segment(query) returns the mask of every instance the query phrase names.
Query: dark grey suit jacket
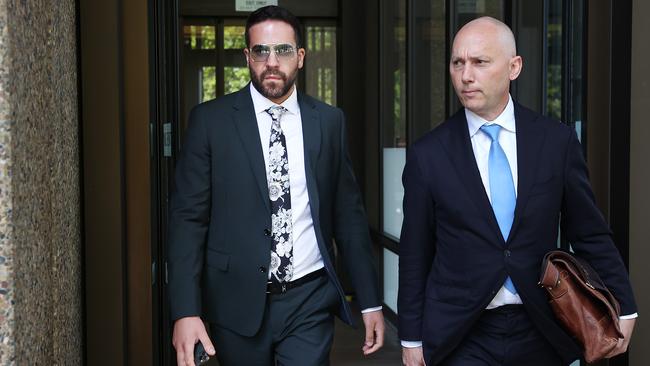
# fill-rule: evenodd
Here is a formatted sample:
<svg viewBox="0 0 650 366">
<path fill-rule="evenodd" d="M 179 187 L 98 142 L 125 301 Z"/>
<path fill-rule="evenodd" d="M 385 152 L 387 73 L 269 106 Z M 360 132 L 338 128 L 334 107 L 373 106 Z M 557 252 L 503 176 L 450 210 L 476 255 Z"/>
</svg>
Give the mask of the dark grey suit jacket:
<svg viewBox="0 0 650 366">
<path fill-rule="evenodd" d="M 203 319 L 247 336 L 255 334 L 261 325 L 265 307 L 267 274 L 270 258 L 271 239 L 266 232 L 271 226 L 271 213 L 262 148 L 249 86 L 240 91 L 196 106 L 191 113 L 184 144 L 175 172 L 175 187 L 172 195 L 169 228 L 169 289 L 172 319 L 201 315 Z M 351 323 L 350 310 L 333 266 L 333 238 L 345 263 L 362 309 L 380 305 L 376 272 L 373 262 L 367 221 L 356 182 L 352 172 L 346 144 L 346 128 L 342 111 L 302 94 L 297 94 L 302 120 L 307 188 L 317 242 L 328 274 L 341 296 L 341 305 L 338 313 L 344 321 Z"/>
</svg>

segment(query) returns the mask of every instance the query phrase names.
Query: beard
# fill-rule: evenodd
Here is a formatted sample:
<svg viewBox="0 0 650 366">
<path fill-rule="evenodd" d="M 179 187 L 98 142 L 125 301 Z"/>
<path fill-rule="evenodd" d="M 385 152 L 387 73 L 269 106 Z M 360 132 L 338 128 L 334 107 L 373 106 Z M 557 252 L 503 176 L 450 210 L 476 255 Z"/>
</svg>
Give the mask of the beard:
<svg viewBox="0 0 650 366">
<path fill-rule="evenodd" d="M 286 95 L 290 91 L 294 84 L 297 76 L 297 69 L 293 71 L 288 75 L 278 70 L 266 69 L 260 74 L 256 74 L 254 70 L 249 67 L 249 72 L 251 77 L 251 81 L 256 90 L 265 97 L 269 99 L 278 99 Z M 282 81 L 267 81 L 266 86 L 264 83 L 264 79 L 270 75 L 278 76 Z"/>
</svg>

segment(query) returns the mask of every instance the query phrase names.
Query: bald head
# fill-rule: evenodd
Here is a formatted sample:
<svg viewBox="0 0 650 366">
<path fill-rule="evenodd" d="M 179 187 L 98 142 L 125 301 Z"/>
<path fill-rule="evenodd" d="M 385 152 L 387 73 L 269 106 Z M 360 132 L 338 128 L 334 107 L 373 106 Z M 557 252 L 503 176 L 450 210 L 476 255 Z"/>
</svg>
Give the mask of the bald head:
<svg viewBox="0 0 650 366">
<path fill-rule="evenodd" d="M 509 57 L 513 57 L 517 55 L 516 48 L 516 43 L 514 35 L 511 29 L 504 23 L 494 18 L 488 16 L 484 16 L 473 20 L 464 25 L 458 32 L 454 40 L 454 44 L 459 38 L 468 37 L 479 37 L 494 43 Z"/>
<path fill-rule="evenodd" d="M 522 68 L 522 58 L 516 54 L 515 38 L 511 30 L 503 23 L 496 19 L 488 17 L 481 17 L 468 23 L 459 30 L 454 40 L 450 62 L 450 74 L 454 88 L 462 104 L 468 109 L 486 120 L 491 121 L 498 117 L 508 103 L 510 82 L 517 78 Z"/>
</svg>

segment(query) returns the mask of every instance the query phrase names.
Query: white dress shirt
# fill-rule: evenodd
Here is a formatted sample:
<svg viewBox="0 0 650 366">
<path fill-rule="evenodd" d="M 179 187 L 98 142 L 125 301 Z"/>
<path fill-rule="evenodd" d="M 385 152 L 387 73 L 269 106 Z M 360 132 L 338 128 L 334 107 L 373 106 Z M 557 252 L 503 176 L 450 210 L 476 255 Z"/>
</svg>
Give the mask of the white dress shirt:
<svg viewBox="0 0 650 366">
<path fill-rule="evenodd" d="M 318 246 L 311 213 L 307 188 L 305 168 L 302 123 L 299 105 L 297 99 L 297 92 L 294 86 L 290 96 L 280 105 L 288 110 L 281 117 L 280 124 L 285 137 L 289 167 L 289 175 L 291 202 L 293 242 L 293 274 L 292 281 L 300 278 L 305 275 L 324 267 L 323 261 Z M 257 122 L 264 159 L 268 178 L 269 156 L 269 148 L 272 120 L 266 110 L 276 104 L 259 93 L 251 83 L 250 90 Z"/>
<path fill-rule="evenodd" d="M 325 266 L 318 247 L 312 218 L 307 188 L 305 168 L 302 123 L 299 105 L 297 99 L 297 91 L 294 85 L 290 96 L 280 105 L 287 109 L 280 119 L 281 128 L 285 137 L 289 167 L 289 177 L 292 215 L 293 251 L 293 271 L 292 281 L 300 278 Z M 269 148 L 272 120 L 266 110 L 276 104 L 259 93 L 251 83 L 249 87 L 254 107 L 264 157 L 268 183 Z M 364 313 L 382 310 L 381 306 L 361 310 Z"/>
<path fill-rule="evenodd" d="M 516 141 L 516 128 L 514 110 L 514 105 L 510 96 L 508 102 L 502 113 L 492 121 L 488 121 L 467 109 L 465 111 L 471 143 L 474 154 L 481 178 L 489 199 L 491 200 L 491 194 L 489 182 L 488 162 L 489 152 L 492 141 L 490 137 L 479 129 L 485 124 L 491 125 L 496 124 L 501 126 L 498 140 L 508 160 L 512 175 L 516 195 L 518 179 Z M 487 309 L 491 309 L 508 304 L 522 304 L 521 298 L 516 294 L 512 294 L 509 290 L 502 286 L 490 303 L 488 304 Z"/>
<path fill-rule="evenodd" d="M 491 194 L 489 181 L 488 162 L 489 152 L 492 140 L 489 136 L 481 131 L 479 128 L 485 124 L 491 125 L 496 123 L 502 127 L 498 136 L 498 140 L 507 157 L 512 174 L 515 191 L 517 195 L 518 172 L 517 167 L 516 128 L 514 109 L 514 104 L 510 96 L 506 107 L 502 113 L 492 121 L 488 121 L 467 109 L 465 109 L 465 113 L 472 147 L 483 184 L 491 202 Z M 485 309 L 491 309 L 508 304 L 523 304 L 519 295 L 511 293 L 508 289 L 502 286 L 495 296 Z M 402 346 L 409 348 L 421 347 L 423 342 L 413 341 L 401 341 Z M 637 313 L 629 315 L 621 316 L 621 319 L 637 318 Z"/>
</svg>

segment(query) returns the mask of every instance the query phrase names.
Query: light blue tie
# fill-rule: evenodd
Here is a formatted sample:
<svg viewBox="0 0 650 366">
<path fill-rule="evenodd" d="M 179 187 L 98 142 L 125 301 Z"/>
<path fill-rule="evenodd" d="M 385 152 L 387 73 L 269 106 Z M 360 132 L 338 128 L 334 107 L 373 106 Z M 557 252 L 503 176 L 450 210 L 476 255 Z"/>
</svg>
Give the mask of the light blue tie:
<svg viewBox="0 0 650 366">
<path fill-rule="evenodd" d="M 489 152 L 488 166 L 490 190 L 491 204 L 504 240 L 507 241 L 513 222 L 516 203 L 516 196 L 513 179 L 508 160 L 503 150 L 498 141 L 498 136 L 502 126 L 495 124 L 490 125 L 483 125 L 480 129 L 490 137 L 492 141 Z M 517 292 L 513 283 L 509 276 L 505 281 L 504 285 L 511 293 L 516 294 Z"/>
</svg>

